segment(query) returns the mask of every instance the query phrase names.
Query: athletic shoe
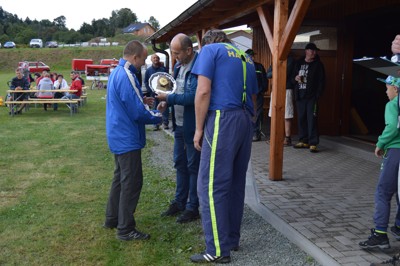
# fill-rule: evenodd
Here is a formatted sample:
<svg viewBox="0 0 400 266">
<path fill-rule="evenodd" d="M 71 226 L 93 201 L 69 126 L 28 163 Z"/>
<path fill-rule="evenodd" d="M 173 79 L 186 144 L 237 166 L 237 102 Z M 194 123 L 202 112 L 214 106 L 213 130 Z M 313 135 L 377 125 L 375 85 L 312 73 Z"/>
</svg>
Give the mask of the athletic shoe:
<svg viewBox="0 0 400 266">
<path fill-rule="evenodd" d="M 169 125 L 167 124 L 163 124 L 163 129 L 168 130 L 169 129 Z"/>
<path fill-rule="evenodd" d="M 261 134 L 255 134 L 252 139 L 252 141 L 257 142 L 255 141 L 260 141 L 261 139 Z"/>
<path fill-rule="evenodd" d="M 155 125 L 153 129 L 153 131 L 158 131 L 159 129 L 159 125 Z"/>
<path fill-rule="evenodd" d="M 174 203 L 170 204 L 168 209 L 160 215 L 163 217 L 166 216 L 174 216 L 178 214 L 182 211 L 178 206 L 177 203 Z"/>
<path fill-rule="evenodd" d="M 371 234 L 368 238 L 368 240 L 360 242 L 359 244 L 360 248 L 366 249 L 370 248 L 374 248 L 378 247 L 381 249 L 386 249 L 390 248 L 389 240 L 387 234 L 385 233 L 377 233 L 375 229 L 371 229 Z"/>
<path fill-rule="evenodd" d="M 400 254 L 395 254 L 397 255 L 394 255 L 391 259 L 384 261 L 380 263 L 373 263 L 369 265 L 371 266 L 378 266 L 389 265 L 400 266 Z"/>
<path fill-rule="evenodd" d="M 177 219 L 176 222 L 179 223 L 187 223 L 196 220 L 200 218 L 198 211 L 185 210 Z"/>
<path fill-rule="evenodd" d="M 309 148 L 309 144 L 307 143 L 301 142 L 299 142 L 293 146 L 295 149 L 305 148 Z"/>
<path fill-rule="evenodd" d="M 400 227 L 399 227 L 395 225 L 396 226 L 392 226 L 390 229 L 392 234 L 396 239 L 397 240 L 399 240 L 400 242 Z"/>
<path fill-rule="evenodd" d="M 124 235 L 117 235 L 117 238 L 120 240 L 128 241 L 135 240 L 146 240 L 150 238 L 150 235 L 136 230 L 134 230 L 129 233 Z"/>
<path fill-rule="evenodd" d="M 191 261 L 195 263 L 222 263 L 220 264 L 230 263 L 231 261 L 231 257 L 229 256 L 213 256 L 204 252 L 200 254 L 198 254 L 192 255 L 190 258 Z"/>
<path fill-rule="evenodd" d="M 310 152 L 315 153 L 317 153 L 318 152 L 317 147 L 316 145 L 311 145 L 309 148 Z"/>
</svg>

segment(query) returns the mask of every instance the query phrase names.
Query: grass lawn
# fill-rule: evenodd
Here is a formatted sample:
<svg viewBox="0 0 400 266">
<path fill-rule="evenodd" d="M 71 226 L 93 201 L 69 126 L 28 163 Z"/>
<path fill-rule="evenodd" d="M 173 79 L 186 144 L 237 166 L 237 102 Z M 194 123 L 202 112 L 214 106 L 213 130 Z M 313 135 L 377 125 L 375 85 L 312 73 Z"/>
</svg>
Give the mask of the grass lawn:
<svg viewBox="0 0 400 266">
<path fill-rule="evenodd" d="M 205 249 L 200 222 L 180 225 L 175 222 L 175 218 L 161 218 L 160 214 L 167 206 L 175 191 L 174 172 L 166 173 L 163 167 L 155 164 L 151 157 L 151 148 L 158 144 L 150 139 L 142 153 L 144 176 L 144 186 L 135 216 L 139 230 L 152 234 L 150 241 L 134 242 L 125 242 L 115 239 L 115 230 L 106 230 L 101 227 L 104 220 L 105 206 L 112 177 L 114 163 L 112 154 L 108 150 L 105 133 L 105 90 L 88 90 L 88 103 L 76 114 L 70 117 L 69 109 L 60 105 L 57 113 L 50 108 L 45 112 L 42 106 L 33 107 L 26 113 L 11 118 L 6 107 L 0 107 L 0 151 L 1 155 L 0 166 L 0 265 L 190 265 L 189 256 Z M 12 77 L 14 73 L 0 74 L 1 96 L 5 96 L 5 81 Z"/>
</svg>

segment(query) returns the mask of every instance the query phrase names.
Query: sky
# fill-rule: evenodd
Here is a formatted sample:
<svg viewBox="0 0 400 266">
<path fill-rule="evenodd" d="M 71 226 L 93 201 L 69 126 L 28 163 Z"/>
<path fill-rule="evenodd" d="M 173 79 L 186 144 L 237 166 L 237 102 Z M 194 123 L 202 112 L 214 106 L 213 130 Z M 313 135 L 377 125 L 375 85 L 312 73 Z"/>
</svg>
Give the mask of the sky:
<svg viewBox="0 0 400 266">
<path fill-rule="evenodd" d="M 61 1 L 57 0 L 41 2 L 33 2 L 30 0 L 2 0 L 0 4 L 4 11 L 17 15 L 20 19 L 24 20 L 28 17 L 32 20 L 39 20 L 47 19 L 51 21 L 60 16 L 66 16 L 66 25 L 68 29 L 73 29 L 78 30 L 83 23 L 91 24 L 92 20 L 105 18 L 109 19 L 113 10 L 118 10 L 122 8 L 128 8 L 137 15 L 138 21 L 144 22 L 149 20 L 150 16 L 155 17 L 159 22 L 161 28 L 169 23 L 197 1 L 195 0 L 171 0 L 173 1 L 159 0 L 142 1 L 134 0 L 94 1 L 90 0 L 65 0 Z"/>
</svg>

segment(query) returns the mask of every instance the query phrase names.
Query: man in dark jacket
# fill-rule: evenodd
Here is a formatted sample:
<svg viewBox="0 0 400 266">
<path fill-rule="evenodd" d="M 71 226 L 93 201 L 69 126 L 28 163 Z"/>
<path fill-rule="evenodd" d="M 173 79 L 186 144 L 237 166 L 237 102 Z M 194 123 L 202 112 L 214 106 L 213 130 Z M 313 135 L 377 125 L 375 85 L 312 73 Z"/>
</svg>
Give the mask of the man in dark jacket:
<svg viewBox="0 0 400 266">
<path fill-rule="evenodd" d="M 260 63 L 254 61 L 254 57 L 255 53 L 252 49 L 248 49 L 245 53 L 251 56 L 252 60 L 253 60 L 256 71 L 258 85 L 257 102 L 257 106 L 256 121 L 254 129 L 253 140 L 254 141 L 260 141 L 261 139 L 261 128 L 262 124 L 263 112 L 264 94 L 268 86 L 268 81 L 266 71 L 263 65 Z"/>
<path fill-rule="evenodd" d="M 319 143 L 319 138 L 317 126 L 317 121 L 318 107 L 317 103 L 323 92 L 325 84 L 325 74 L 324 67 L 317 53 L 320 49 L 313 43 L 308 43 L 305 48 L 305 56 L 298 61 L 294 71 L 295 79 L 296 83 L 295 88 L 295 94 L 298 116 L 299 142 L 293 148 L 309 148 L 310 152 L 317 152 L 317 146 Z"/>
<path fill-rule="evenodd" d="M 174 68 L 174 76 L 177 88 L 174 94 L 166 94 L 160 93 L 155 97 L 161 101 L 166 101 L 167 105 L 172 107 L 172 118 L 174 134 L 174 160 L 176 172 L 176 188 L 175 197 L 166 211 L 161 214 L 163 216 L 174 216 L 181 213 L 177 218 L 177 223 L 187 223 L 199 219 L 199 201 L 197 193 L 197 178 L 199 169 L 200 157 L 200 152 L 195 149 L 193 142 L 195 131 L 195 111 L 194 102 L 197 86 L 197 76 L 191 74 L 192 68 L 197 58 L 197 54 L 193 49 L 193 44 L 189 37 L 184 34 L 180 33 L 173 38 L 170 45 L 172 53 L 178 61 Z"/>
<path fill-rule="evenodd" d="M 168 72 L 166 68 L 164 67 L 160 61 L 160 58 L 156 53 L 151 56 L 152 66 L 151 66 L 146 70 L 144 79 L 144 83 L 146 87 L 147 93 L 146 93 L 148 96 L 155 97 L 155 93 L 152 93 L 152 91 L 150 87 L 149 80 L 152 74 L 159 72 L 163 72 L 167 73 Z M 169 109 L 167 108 L 163 113 L 163 125 L 164 129 L 169 129 Z M 154 109 L 156 110 L 159 103 L 159 102 L 160 101 L 156 100 L 154 105 Z M 156 131 L 158 130 L 160 125 L 156 124 L 158 125 L 154 125 L 154 130 Z"/>
</svg>

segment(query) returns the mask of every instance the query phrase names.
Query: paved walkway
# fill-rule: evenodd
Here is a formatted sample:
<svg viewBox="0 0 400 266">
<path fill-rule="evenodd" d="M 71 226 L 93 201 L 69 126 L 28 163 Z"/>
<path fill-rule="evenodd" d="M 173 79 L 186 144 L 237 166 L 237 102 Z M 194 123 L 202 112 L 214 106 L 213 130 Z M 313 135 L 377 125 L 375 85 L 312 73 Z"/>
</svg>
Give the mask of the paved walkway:
<svg viewBox="0 0 400 266">
<path fill-rule="evenodd" d="M 400 244 L 393 236 L 389 235 L 392 248 L 384 251 L 378 249 L 369 251 L 361 250 L 358 246 L 358 242 L 367 238 L 369 231 L 373 226 L 374 194 L 380 167 L 380 160 L 373 155 L 374 146 L 344 138 L 326 138 L 321 138 L 320 153 L 313 154 L 306 150 L 297 150 L 287 146 L 284 150 L 283 181 L 272 181 L 268 180 L 269 147 L 265 141 L 254 142 L 247 178 L 246 197 L 246 204 L 297 245 L 323 265 L 370 265 L 370 263 L 388 259 L 400 249 Z M 392 204 L 392 217 L 390 221 L 394 221 L 396 203 L 394 198 Z"/>
</svg>

